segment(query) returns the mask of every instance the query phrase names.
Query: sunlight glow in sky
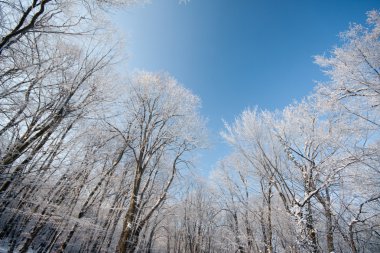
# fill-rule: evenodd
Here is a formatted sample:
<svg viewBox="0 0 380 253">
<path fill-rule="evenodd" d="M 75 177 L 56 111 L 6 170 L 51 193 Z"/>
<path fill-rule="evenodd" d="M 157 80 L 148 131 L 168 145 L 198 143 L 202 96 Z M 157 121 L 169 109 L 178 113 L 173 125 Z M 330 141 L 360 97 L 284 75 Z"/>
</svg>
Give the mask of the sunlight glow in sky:
<svg viewBox="0 0 380 253">
<path fill-rule="evenodd" d="M 281 108 L 311 93 L 316 81 L 325 80 L 323 74 L 313 62 L 313 56 L 326 53 L 339 43 L 338 34 L 346 30 L 351 22 L 364 23 L 366 18 L 366 12 L 373 9 L 380 9 L 380 0 L 236 0 L 192 0 L 185 4 L 179 4 L 179 0 L 152 0 L 152 3 L 117 12 L 113 19 L 115 24 L 126 37 L 126 52 L 128 56 L 128 71 L 139 70 L 156 71 L 166 71 L 202 99 L 202 115 L 207 118 L 210 131 L 211 150 L 202 152 L 202 157 L 197 164 L 200 169 L 209 171 L 219 159 L 229 151 L 219 134 L 223 127 L 223 121 L 232 122 L 246 107 L 256 107 L 272 110 Z"/>
</svg>

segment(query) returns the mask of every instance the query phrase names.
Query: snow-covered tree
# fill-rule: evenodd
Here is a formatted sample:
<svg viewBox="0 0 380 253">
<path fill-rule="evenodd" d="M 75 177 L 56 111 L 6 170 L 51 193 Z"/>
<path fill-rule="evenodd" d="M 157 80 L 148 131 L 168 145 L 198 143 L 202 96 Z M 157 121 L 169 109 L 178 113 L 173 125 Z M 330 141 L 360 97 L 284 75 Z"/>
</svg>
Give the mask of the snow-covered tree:
<svg viewBox="0 0 380 253">
<path fill-rule="evenodd" d="M 123 108 L 125 112 L 126 123 L 131 132 L 132 139 L 128 146 L 132 153 L 135 162 L 127 211 L 124 217 L 121 236 L 116 250 L 121 253 L 134 251 L 137 245 L 139 236 L 142 229 L 147 223 L 153 214 L 164 202 L 168 191 L 178 170 L 189 162 L 188 153 L 201 145 L 204 126 L 198 113 L 199 99 L 188 90 L 184 88 L 174 79 L 164 74 L 153 74 L 142 71 L 133 78 L 126 92 L 126 98 Z M 114 126 L 122 133 L 125 131 L 121 128 Z"/>
</svg>

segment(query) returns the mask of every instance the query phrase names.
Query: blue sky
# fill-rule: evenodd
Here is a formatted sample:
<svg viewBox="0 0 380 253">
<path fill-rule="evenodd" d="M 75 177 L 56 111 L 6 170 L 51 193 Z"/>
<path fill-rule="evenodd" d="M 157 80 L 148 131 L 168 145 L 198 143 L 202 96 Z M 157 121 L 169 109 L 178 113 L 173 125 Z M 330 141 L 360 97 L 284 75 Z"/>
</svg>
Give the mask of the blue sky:
<svg viewBox="0 0 380 253">
<path fill-rule="evenodd" d="M 380 9 L 380 1 L 376 0 L 231 0 L 191 0 L 186 4 L 179 4 L 179 0 L 152 0 L 150 4 L 136 6 L 116 13 L 112 19 L 126 38 L 127 67 L 129 72 L 138 69 L 150 71 L 166 71 L 173 76 L 202 99 L 202 115 L 207 118 L 210 131 L 211 149 L 203 152 L 197 166 L 207 173 L 220 158 L 228 152 L 227 146 L 219 136 L 219 132 L 223 129 L 223 121 L 232 122 L 245 108 L 258 106 L 263 109 L 280 109 L 293 101 L 298 100 L 312 92 L 316 81 L 325 79 L 318 66 L 313 63 L 313 56 L 326 53 L 339 43 L 338 34 L 348 28 L 350 22 L 365 23 L 366 12 L 373 9 Z"/>
</svg>

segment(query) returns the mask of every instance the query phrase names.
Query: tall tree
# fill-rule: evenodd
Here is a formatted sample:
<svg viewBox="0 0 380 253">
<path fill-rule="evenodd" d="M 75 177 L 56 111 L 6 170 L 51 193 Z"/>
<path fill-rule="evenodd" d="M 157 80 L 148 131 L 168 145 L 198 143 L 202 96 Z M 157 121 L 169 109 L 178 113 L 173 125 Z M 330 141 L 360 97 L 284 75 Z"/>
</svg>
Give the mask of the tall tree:
<svg viewBox="0 0 380 253">
<path fill-rule="evenodd" d="M 202 121 L 198 114 L 199 99 L 189 91 L 179 85 L 176 80 L 164 74 L 154 74 L 142 72 L 136 75 L 129 87 L 125 108 L 127 120 L 131 126 L 134 139 L 128 146 L 132 151 L 135 164 L 134 173 L 132 180 L 132 188 L 130 193 L 127 211 L 124 217 L 121 236 L 116 250 L 121 253 L 132 252 L 136 249 L 141 231 L 155 212 L 165 201 L 168 191 L 179 168 L 188 163 L 188 153 L 200 145 L 203 128 Z"/>
</svg>

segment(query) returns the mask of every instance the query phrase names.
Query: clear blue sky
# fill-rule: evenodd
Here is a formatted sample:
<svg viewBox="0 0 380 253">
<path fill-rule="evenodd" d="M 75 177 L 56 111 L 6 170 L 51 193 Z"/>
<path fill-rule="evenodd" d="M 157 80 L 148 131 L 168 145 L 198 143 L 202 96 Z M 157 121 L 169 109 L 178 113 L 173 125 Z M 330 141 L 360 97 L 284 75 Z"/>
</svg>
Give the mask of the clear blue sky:
<svg viewBox="0 0 380 253">
<path fill-rule="evenodd" d="M 208 120 L 212 145 L 211 149 L 202 153 L 203 157 L 196 166 L 208 172 L 216 161 L 229 151 L 219 136 L 219 132 L 223 129 L 223 121 L 232 122 L 245 108 L 257 106 L 264 109 L 280 109 L 293 101 L 298 100 L 312 92 L 315 81 L 324 78 L 319 68 L 313 62 L 313 56 L 325 53 L 339 43 L 338 33 L 346 30 L 350 22 L 365 23 L 367 10 L 380 9 L 380 0 L 230 0 L 192 0 L 186 4 L 179 4 L 179 0 L 154 0 L 149 4 L 131 8 L 115 13 L 113 20 L 126 37 L 126 52 L 128 56 L 128 70 L 142 69 L 149 71 L 166 71 L 173 76 L 202 99 L 202 113 Z"/>
</svg>

